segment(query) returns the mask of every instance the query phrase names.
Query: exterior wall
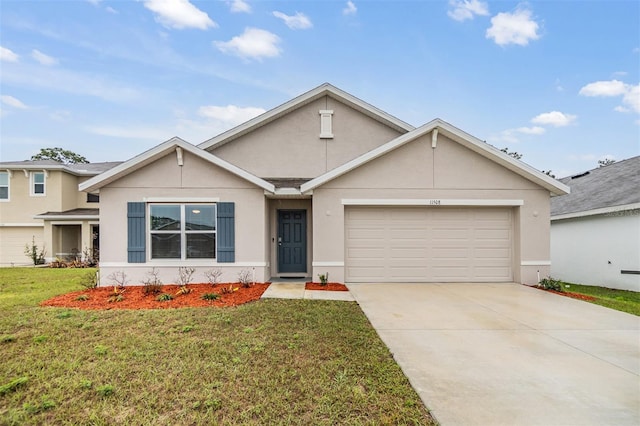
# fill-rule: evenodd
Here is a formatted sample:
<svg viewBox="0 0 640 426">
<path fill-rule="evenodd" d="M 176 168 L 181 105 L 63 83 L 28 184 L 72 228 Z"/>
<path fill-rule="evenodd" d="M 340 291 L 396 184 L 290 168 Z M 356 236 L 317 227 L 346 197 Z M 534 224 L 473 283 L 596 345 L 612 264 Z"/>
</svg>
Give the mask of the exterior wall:
<svg viewBox="0 0 640 426">
<path fill-rule="evenodd" d="M 444 137 L 439 137 L 437 148 L 432 149 L 430 135 L 409 143 L 314 190 L 313 211 L 314 228 L 313 245 L 314 261 L 313 276 L 328 271 L 333 278 L 344 281 L 344 206 L 341 199 L 426 199 L 523 200 L 523 206 L 514 207 L 514 281 L 529 284 L 537 283 L 538 270 L 542 277 L 549 273 L 549 221 L 550 197 L 548 191 Z"/>
<path fill-rule="evenodd" d="M 176 153 L 172 153 L 102 188 L 100 192 L 101 199 L 100 222 L 100 252 L 101 285 L 110 285 L 109 275 L 117 271 L 125 271 L 131 285 L 141 284 L 153 267 L 159 271 L 161 280 L 165 283 L 175 282 L 179 266 L 196 267 L 195 282 L 207 282 L 203 272 L 217 267 L 223 270 L 222 281 L 236 282 L 239 271 L 248 268 L 253 270 L 257 281 L 268 281 L 269 264 L 264 238 L 267 233 L 265 217 L 266 199 L 262 189 L 189 153 L 184 153 L 184 166 L 177 166 Z M 214 260 L 149 260 L 145 263 L 127 263 L 127 203 L 147 201 L 154 198 L 169 202 L 181 202 L 215 200 L 235 203 L 235 263 L 218 263 Z M 147 260 L 149 255 L 147 243 Z"/>
<path fill-rule="evenodd" d="M 306 210 L 307 224 L 307 276 L 310 276 L 312 271 L 313 247 L 313 221 L 311 199 L 274 199 L 269 201 L 269 210 L 268 214 L 269 222 L 269 232 L 267 240 L 268 248 L 270 255 L 271 272 L 273 277 L 280 276 L 278 269 L 278 210 Z"/>
<path fill-rule="evenodd" d="M 551 221 L 551 277 L 578 284 L 601 286 L 627 290 L 640 291 L 640 275 L 628 274 L 621 274 L 620 270 L 629 270 L 640 271 L 640 211 L 632 210 L 607 214 Z"/>
<path fill-rule="evenodd" d="M 277 177 L 311 178 L 316 177 L 393 139 L 401 134 L 395 130 L 345 105 L 330 97 L 326 96 L 292 112 L 287 115 L 212 151 L 212 153 L 258 176 L 266 178 Z M 334 138 L 330 139 L 320 139 L 320 119 L 319 110 L 334 110 L 332 117 Z"/>
</svg>

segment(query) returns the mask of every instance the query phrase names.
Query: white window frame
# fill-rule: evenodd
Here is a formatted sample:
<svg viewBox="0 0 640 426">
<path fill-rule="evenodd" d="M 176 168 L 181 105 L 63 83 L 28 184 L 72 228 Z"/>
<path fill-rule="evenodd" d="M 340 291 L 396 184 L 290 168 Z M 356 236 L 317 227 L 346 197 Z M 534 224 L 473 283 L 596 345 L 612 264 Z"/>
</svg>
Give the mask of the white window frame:
<svg viewBox="0 0 640 426">
<path fill-rule="evenodd" d="M 193 201 L 195 202 L 153 202 L 147 203 L 147 221 L 146 234 L 148 250 L 148 260 L 158 262 L 184 261 L 195 262 L 208 262 L 217 261 L 217 249 L 218 245 L 217 236 L 217 203 L 211 202 Z M 186 205 L 201 205 L 212 206 L 215 208 L 213 220 L 215 229 L 211 231 L 199 230 L 186 230 L 185 224 L 186 216 Z M 152 206 L 180 206 L 180 230 L 169 230 L 165 231 L 159 230 L 152 230 L 151 215 Z M 153 258 L 152 238 L 153 234 L 180 234 L 180 258 Z M 187 234 L 214 234 L 215 249 L 212 258 L 187 258 Z"/>
<path fill-rule="evenodd" d="M 46 187 L 47 173 L 44 171 L 34 171 L 30 173 L 30 195 L 38 197 L 42 196 L 46 196 Z M 41 183 L 36 183 L 35 180 L 35 176 L 40 173 L 43 177 L 43 182 Z M 42 185 L 43 187 L 43 192 L 41 193 L 36 193 L 35 188 L 35 184 Z"/>
<path fill-rule="evenodd" d="M 6 185 L 0 184 L 0 188 L 2 187 L 6 187 L 7 189 L 7 197 L 5 198 L 0 198 L 0 202 L 6 202 L 10 201 L 10 186 L 11 172 L 4 170 L 5 171 L 0 171 L 0 174 L 5 175 L 6 175 L 7 179 L 7 183 Z"/>
</svg>

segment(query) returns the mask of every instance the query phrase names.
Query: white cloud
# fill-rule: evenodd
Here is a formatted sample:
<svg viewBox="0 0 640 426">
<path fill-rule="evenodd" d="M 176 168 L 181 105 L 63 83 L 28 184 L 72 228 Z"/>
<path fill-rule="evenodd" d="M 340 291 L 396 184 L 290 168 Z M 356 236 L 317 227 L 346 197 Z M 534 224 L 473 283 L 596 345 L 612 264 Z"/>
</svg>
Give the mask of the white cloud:
<svg viewBox="0 0 640 426">
<path fill-rule="evenodd" d="M 522 127 L 515 129 L 516 131 L 524 134 L 535 135 L 540 135 L 545 133 L 545 128 L 537 126 L 532 126 L 534 127 Z"/>
<path fill-rule="evenodd" d="M 279 47 L 280 39 L 277 35 L 265 30 L 247 27 L 241 35 L 233 37 L 229 42 L 214 41 L 215 46 L 224 53 L 230 54 L 244 58 L 252 58 L 260 60 L 263 57 L 276 57 L 280 55 L 281 51 Z"/>
<path fill-rule="evenodd" d="M 355 15 L 357 12 L 357 8 L 353 2 L 349 0 L 348 2 L 347 0 L 346 7 L 342 10 L 343 15 Z"/>
<path fill-rule="evenodd" d="M 205 30 L 210 27 L 217 27 L 217 24 L 209 18 L 208 14 L 197 8 L 187 0 L 145 0 L 144 6 L 156 14 L 155 20 L 166 27 L 178 29 L 193 28 Z"/>
<path fill-rule="evenodd" d="M 304 29 L 308 29 L 313 27 L 313 25 L 309 18 L 304 14 L 300 12 L 296 12 L 296 14 L 290 16 L 278 11 L 274 11 L 273 16 L 283 20 L 288 27 L 293 30 Z"/>
<path fill-rule="evenodd" d="M 31 57 L 41 64 L 46 66 L 50 66 L 58 64 L 58 60 L 55 58 L 45 54 L 36 49 L 33 49 L 31 53 Z"/>
<path fill-rule="evenodd" d="M 242 0 L 234 0 L 230 2 L 226 2 L 230 5 L 230 8 L 231 12 L 236 13 L 250 13 L 251 11 L 251 7 L 246 1 Z"/>
<path fill-rule="evenodd" d="M 531 118 L 531 122 L 535 124 L 546 125 L 550 125 L 556 127 L 563 127 L 572 124 L 576 120 L 577 116 L 571 114 L 567 114 L 557 111 L 553 111 L 549 112 L 540 114 L 532 119 Z"/>
<path fill-rule="evenodd" d="M 19 56 L 9 49 L 4 47 L 0 46 L 0 59 L 1 61 L 14 62 L 18 62 L 18 60 Z"/>
<path fill-rule="evenodd" d="M 109 6 L 108 6 L 104 9 L 108 12 L 114 14 L 118 14 L 118 11 L 113 8 Z"/>
<path fill-rule="evenodd" d="M 264 108 L 254 107 L 240 107 L 233 105 L 229 105 L 225 106 L 201 106 L 198 111 L 200 115 L 209 118 L 234 126 L 245 122 L 265 112 Z"/>
<path fill-rule="evenodd" d="M 19 109 L 27 109 L 28 107 L 22 102 L 16 98 L 12 96 L 8 95 L 1 95 L 0 99 L 2 103 L 3 104 Z"/>
<path fill-rule="evenodd" d="M 512 13 L 500 13 L 490 19 L 492 26 L 486 32 L 486 38 L 493 39 L 495 43 L 501 46 L 515 44 L 523 46 L 527 45 L 529 41 L 539 39 L 540 35 L 538 33 L 539 25 L 531 16 L 531 10 L 520 8 Z"/>
<path fill-rule="evenodd" d="M 618 80 L 611 80 L 609 81 L 599 81 L 588 84 L 581 88 L 579 92 L 580 95 L 591 97 L 613 97 L 622 96 L 622 103 L 625 105 L 616 107 L 615 110 L 619 112 L 628 112 L 630 109 L 640 114 L 640 84 L 636 85 L 630 85 Z"/>
<path fill-rule="evenodd" d="M 450 0 L 449 4 L 453 9 L 448 11 L 447 15 L 451 18 L 457 21 L 464 21 L 469 19 L 473 19 L 475 15 L 484 16 L 489 15 L 488 3 L 477 0 Z"/>
</svg>

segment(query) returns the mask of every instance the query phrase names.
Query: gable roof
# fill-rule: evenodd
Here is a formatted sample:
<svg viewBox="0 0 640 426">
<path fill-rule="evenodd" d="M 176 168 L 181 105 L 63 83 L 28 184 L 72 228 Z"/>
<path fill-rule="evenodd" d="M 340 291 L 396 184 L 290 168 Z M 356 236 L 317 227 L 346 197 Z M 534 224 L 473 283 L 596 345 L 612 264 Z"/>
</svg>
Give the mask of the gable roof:
<svg viewBox="0 0 640 426">
<path fill-rule="evenodd" d="M 413 126 L 387 113 L 328 83 L 325 83 L 285 103 L 262 114 L 242 124 L 219 135 L 205 141 L 198 145 L 199 148 L 206 150 L 226 144 L 275 120 L 287 114 L 292 111 L 310 103 L 325 96 L 331 97 L 380 122 L 403 133 L 413 130 Z"/>
<path fill-rule="evenodd" d="M 571 194 L 560 197 L 555 197 L 551 202 L 551 216 L 557 219 L 584 216 L 634 208 L 640 208 L 640 155 L 605 166 L 597 168 L 559 180 L 571 188 Z"/>
<path fill-rule="evenodd" d="M 437 129 L 440 133 L 471 150 L 493 161 L 548 190 L 555 195 L 561 195 L 569 192 L 569 187 L 543 173 L 488 144 L 440 119 L 435 119 L 424 125 L 396 138 L 385 144 L 364 154 L 359 157 L 301 185 L 301 192 L 306 193 L 346 173 L 420 137 Z"/>
<path fill-rule="evenodd" d="M 66 164 L 53 160 L 25 160 L 23 161 L 18 161 L 0 162 L 0 170 L 59 170 L 78 176 L 94 176 L 117 166 L 123 162 L 105 162 L 93 163 L 71 164 Z"/>
<path fill-rule="evenodd" d="M 103 173 L 80 184 L 78 189 L 81 191 L 92 192 L 149 164 L 179 148 L 234 174 L 268 191 L 272 192 L 276 191 L 274 185 L 252 174 L 205 151 L 200 149 L 178 137 L 173 137 L 167 141 Z"/>
</svg>

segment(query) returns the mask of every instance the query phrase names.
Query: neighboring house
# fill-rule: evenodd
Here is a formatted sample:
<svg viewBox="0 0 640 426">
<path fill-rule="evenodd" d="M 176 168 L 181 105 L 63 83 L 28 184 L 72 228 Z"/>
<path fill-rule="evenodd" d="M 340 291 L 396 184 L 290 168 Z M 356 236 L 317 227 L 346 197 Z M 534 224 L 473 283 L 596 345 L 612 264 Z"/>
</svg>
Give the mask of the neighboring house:
<svg viewBox="0 0 640 426">
<path fill-rule="evenodd" d="M 81 190 L 101 193 L 100 224 L 109 231 L 101 234 L 101 276 L 106 286 L 110 274 L 123 270 L 132 284 L 138 284 L 153 267 L 165 283 L 174 282 L 179 266 L 196 268 L 196 281 L 206 282 L 203 272 L 220 267 L 225 281 L 235 281 L 243 268 L 253 271 L 256 282 L 287 276 L 314 278 L 328 272 L 331 280 L 345 282 L 520 282 L 532 284 L 549 273 L 549 215 L 550 195 L 566 194 L 568 187 L 438 118 L 416 128 L 326 83 L 196 147 L 175 137 L 80 185 Z"/>
<path fill-rule="evenodd" d="M 61 259 L 82 256 L 83 251 L 92 255 L 98 248 L 98 195 L 78 191 L 78 185 L 88 179 L 121 163 L 63 164 L 53 160 L 0 162 L 0 266 L 9 266 L 30 264 L 30 260 L 24 253 L 25 245 L 35 243 L 39 249 L 45 249 L 45 261 L 51 261 L 57 257 Z"/>
<path fill-rule="evenodd" d="M 614 288 L 640 291 L 640 155 L 599 168 L 560 180 L 571 188 L 571 194 L 552 199 L 551 208 L 551 241 L 552 277 L 570 282 Z"/>
</svg>

